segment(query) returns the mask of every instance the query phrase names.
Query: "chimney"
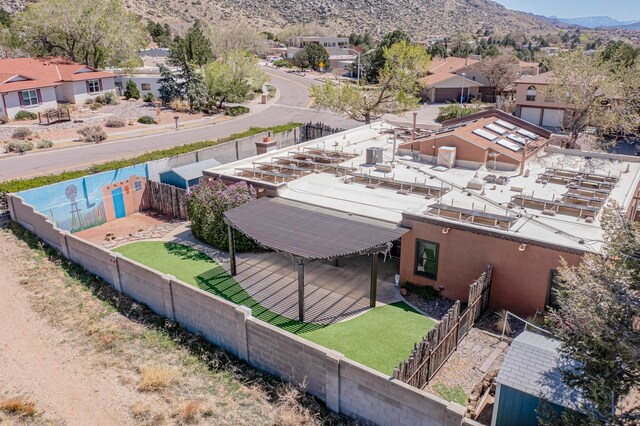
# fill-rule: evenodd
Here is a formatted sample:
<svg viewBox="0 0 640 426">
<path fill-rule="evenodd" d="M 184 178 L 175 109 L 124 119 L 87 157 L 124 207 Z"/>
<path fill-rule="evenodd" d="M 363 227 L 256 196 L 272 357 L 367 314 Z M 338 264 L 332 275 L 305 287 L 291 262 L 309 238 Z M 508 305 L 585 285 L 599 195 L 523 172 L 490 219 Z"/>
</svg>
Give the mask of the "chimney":
<svg viewBox="0 0 640 426">
<path fill-rule="evenodd" d="M 256 150 L 258 155 L 267 153 L 268 152 L 277 149 L 277 145 L 276 141 L 273 141 L 271 137 L 272 133 L 271 131 L 268 131 L 267 136 L 264 137 L 262 142 L 256 142 Z"/>
</svg>

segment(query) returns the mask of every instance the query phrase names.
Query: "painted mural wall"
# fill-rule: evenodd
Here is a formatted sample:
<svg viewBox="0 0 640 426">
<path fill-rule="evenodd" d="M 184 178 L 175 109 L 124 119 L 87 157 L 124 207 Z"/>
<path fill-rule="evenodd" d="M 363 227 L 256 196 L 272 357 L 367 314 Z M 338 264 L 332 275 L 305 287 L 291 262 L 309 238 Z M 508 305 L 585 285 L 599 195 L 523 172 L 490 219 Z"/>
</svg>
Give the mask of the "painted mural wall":
<svg viewBox="0 0 640 426">
<path fill-rule="evenodd" d="M 18 195 L 60 228 L 71 232 L 75 232 L 96 226 L 111 220 L 123 217 L 144 208 L 149 199 L 145 196 L 146 182 L 149 175 L 147 163 L 70 180 L 47 186 L 19 192 Z"/>
</svg>

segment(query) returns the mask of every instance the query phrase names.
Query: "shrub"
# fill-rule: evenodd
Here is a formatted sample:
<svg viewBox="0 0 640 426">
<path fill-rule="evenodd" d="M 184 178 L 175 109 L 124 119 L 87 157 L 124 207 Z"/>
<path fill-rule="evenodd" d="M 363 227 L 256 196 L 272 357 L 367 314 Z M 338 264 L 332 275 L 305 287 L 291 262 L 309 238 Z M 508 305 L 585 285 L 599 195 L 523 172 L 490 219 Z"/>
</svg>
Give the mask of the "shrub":
<svg viewBox="0 0 640 426">
<path fill-rule="evenodd" d="M 103 104 L 98 102 L 94 102 L 96 103 L 91 104 L 90 108 L 91 110 L 95 110 L 99 109 L 103 107 Z"/>
<path fill-rule="evenodd" d="M 169 367 L 141 366 L 139 368 L 141 376 L 140 382 L 138 386 L 138 390 L 146 392 L 151 391 L 158 391 L 166 388 L 173 384 L 177 380 L 177 375 L 175 371 Z"/>
<path fill-rule="evenodd" d="M 273 62 L 273 65 L 277 68 L 285 67 L 286 68 L 290 68 L 291 66 L 290 62 L 285 59 L 280 59 L 278 60 Z"/>
<path fill-rule="evenodd" d="M 13 140 L 6 144 L 5 148 L 6 148 L 8 152 L 22 153 L 28 151 L 33 150 L 34 146 L 31 142 L 24 140 Z"/>
<path fill-rule="evenodd" d="M 11 414 L 27 417 L 33 417 L 36 415 L 36 411 L 35 404 L 27 400 L 22 397 L 15 397 L 4 400 L 0 402 L 0 411 Z"/>
<path fill-rule="evenodd" d="M 220 180 L 202 182 L 192 190 L 187 199 L 188 215 L 191 222 L 193 235 L 211 245 L 221 250 L 228 251 L 228 231 L 223 219 L 224 212 L 247 203 L 256 199 L 256 190 L 244 182 L 239 182 L 228 186 Z M 251 239 L 240 233 L 236 233 L 236 250 L 241 251 L 255 251 L 259 246 Z"/>
<path fill-rule="evenodd" d="M 136 99 L 140 99 L 140 93 L 135 82 L 132 80 L 128 80 L 124 93 L 124 95 L 125 99 L 129 100 L 131 98 Z"/>
<path fill-rule="evenodd" d="M 21 110 L 16 113 L 14 117 L 14 120 L 18 121 L 27 120 L 33 120 L 37 118 L 37 114 L 34 113 L 29 111 L 23 110 Z"/>
<path fill-rule="evenodd" d="M 87 126 L 82 128 L 77 132 L 81 136 L 83 141 L 89 142 L 93 142 L 97 143 L 107 139 L 107 135 L 101 126 L 97 125 L 92 126 Z"/>
<path fill-rule="evenodd" d="M 105 106 L 106 105 L 115 105 L 118 103 L 116 97 L 115 93 L 111 91 L 107 91 L 109 92 L 105 92 L 103 96 Z"/>
<path fill-rule="evenodd" d="M 121 128 L 126 126 L 126 122 L 124 119 L 116 117 L 111 117 L 106 120 L 104 125 L 105 127 L 114 128 Z"/>
<path fill-rule="evenodd" d="M 103 96 L 99 95 L 95 97 L 94 101 L 97 103 L 104 104 L 104 100 Z"/>
<path fill-rule="evenodd" d="M 506 336 L 510 336 L 512 334 L 512 330 L 511 325 L 508 320 L 508 315 L 507 311 L 503 309 L 497 312 L 496 313 L 496 320 L 495 325 L 496 331 L 500 333 L 504 332 Z"/>
<path fill-rule="evenodd" d="M 453 119 L 462 117 L 476 113 L 480 111 L 480 107 L 473 105 L 475 106 L 467 107 L 467 106 L 455 103 L 451 103 L 447 105 L 439 108 L 439 113 L 435 120 L 436 122 L 440 122 Z"/>
<path fill-rule="evenodd" d="M 153 102 L 155 98 L 152 92 L 148 92 L 144 95 L 143 100 L 143 101 L 149 103 Z"/>
<path fill-rule="evenodd" d="M 24 140 L 32 136 L 33 133 L 30 129 L 21 127 L 16 129 L 15 129 L 12 135 L 12 138 L 22 140 Z"/>
<path fill-rule="evenodd" d="M 178 98 L 174 98 L 170 103 L 170 106 L 174 111 L 179 112 L 184 112 L 189 111 L 189 104 L 185 101 Z"/>
<path fill-rule="evenodd" d="M 86 105 L 90 105 L 94 103 L 94 99 L 92 98 L 87 98 L 86 100 L 85 98 L 84 104 Z"/>
<path fill-rule="evenodd" d="M 229 116 L 233 116 L 233 117 L 245 114 L 249 112 L 251 110 L 247 107 L 243 106 L 233 106 L 228 109 L 225 114 Z"/>
<path fill-rule="evenodd" d="M 53 142 L 49 140 L 41 140 L 37 142 L 36 147 L 36 148 L 41 149 L 46 148 L 50 148 L 53 146 Z"/>
<path fill-rule="evenodd" d="M 156 124 L 156 122 L 154 118 L 150 116 L 140 116 L 137 121 L 142 124 Z"/>
<path fill-rule="evenodd" d="M 9 120 L 8 119 L 7 115 L 1 115 L 0 118 L 0 124 L 7 124 Z"/>
</svg>

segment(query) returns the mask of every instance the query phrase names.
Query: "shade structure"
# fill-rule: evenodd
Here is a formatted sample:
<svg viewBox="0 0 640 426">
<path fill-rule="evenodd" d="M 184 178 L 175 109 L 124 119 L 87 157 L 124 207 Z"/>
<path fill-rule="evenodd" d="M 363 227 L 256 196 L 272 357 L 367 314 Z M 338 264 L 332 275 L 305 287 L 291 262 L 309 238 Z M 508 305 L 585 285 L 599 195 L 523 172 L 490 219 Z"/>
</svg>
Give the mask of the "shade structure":
<svg viewBox="0 0 640 426">
<path fill-rule="evenodd" d="M 225 212 L 225 222 L 265 247 L 300 259 L 309 260 L 331 259 L 381 251 L 388 243 L 397 240 L 410 229 L 386 222 L 353 216 L 324 208 L 312 206 L 303 203 L 277 198 L 265 197 Z"/>
</svg>

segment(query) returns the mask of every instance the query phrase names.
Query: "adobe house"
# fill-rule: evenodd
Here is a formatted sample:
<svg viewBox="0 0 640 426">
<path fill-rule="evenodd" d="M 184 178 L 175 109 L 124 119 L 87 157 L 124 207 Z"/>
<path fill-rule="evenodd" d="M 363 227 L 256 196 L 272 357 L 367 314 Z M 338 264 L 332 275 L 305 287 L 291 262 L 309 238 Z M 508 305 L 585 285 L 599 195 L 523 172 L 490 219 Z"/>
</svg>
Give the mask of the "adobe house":
<svg viewBox="0 0 640 426">
<path fill-rule="evenodd" d="M 203 179 L 221 179 L 228 183 L 244 181 L 257 188 L 260 196 L 275 197 L 307 206 L 327 214 L 347 214 L 350 220 L 402 228 L 406 231 L 386 250 L 397 263 L 399 281 L 432 287 L 448 298 L 466 301 L 469 285 L 491 264 L 493 268 L 490 301 L 491 309 L 507 309 L 519 315 L 530 315 L 553 303 L 553 289 L 557 284 L 557 271 L 563 258 L 570 265 L 577 265 L 586 252 L 599 253 L 603 243 L 600 215 L 606 203 L 615 200 L 625 211 L 637 212 L 640 178 L 640 158 L 564 150 L 548 144 L 552 134 L 547 130 L 497 110 L 491 110 L 448 122 L 441 129 L 413 140 L 411 131 L 380 122 L 283 149 L 267 152 L 251 158 L 205 170 Z"/>
<path fill-rule="evenodd" d="M 147 189 L 147 178 L 134 175 L 127 179 L 114 183 L 108 184 L 102 187 L 102 196 L 105 212 L 105 218 L 107 222 L 113 220 L 125 217 L 150 207 L 149 195 Z"/>
</svg>

